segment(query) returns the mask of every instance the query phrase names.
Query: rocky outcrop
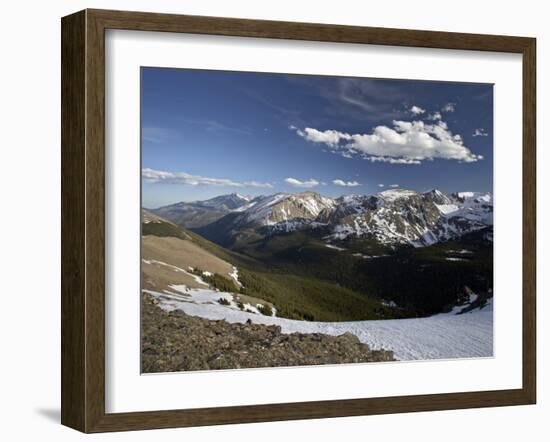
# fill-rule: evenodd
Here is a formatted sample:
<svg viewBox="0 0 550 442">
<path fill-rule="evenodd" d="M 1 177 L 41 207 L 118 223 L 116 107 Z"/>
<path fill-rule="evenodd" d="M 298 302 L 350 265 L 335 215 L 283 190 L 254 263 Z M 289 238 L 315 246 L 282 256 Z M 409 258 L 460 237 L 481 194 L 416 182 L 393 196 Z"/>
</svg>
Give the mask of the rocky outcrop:
<svg viewBox="0 0 550 442">
<path fill-rule="evenodd" d="M 280 326 L 268 326 L 250 323 L 240 324 L 231 324 L 225 321 L 213 321 L 187 315 L 181 311 L 166 312 L 157 306 L 157 300 L 149 295 L 143 295 L 142 310 L 142 372 L 147 373 L 220 369 L 268 367 L 392 361 L 394 357 L 392 351 L 372 350 L 351 333 L 335 336 L 319 334 L 282 334 Z"/>
</svg>

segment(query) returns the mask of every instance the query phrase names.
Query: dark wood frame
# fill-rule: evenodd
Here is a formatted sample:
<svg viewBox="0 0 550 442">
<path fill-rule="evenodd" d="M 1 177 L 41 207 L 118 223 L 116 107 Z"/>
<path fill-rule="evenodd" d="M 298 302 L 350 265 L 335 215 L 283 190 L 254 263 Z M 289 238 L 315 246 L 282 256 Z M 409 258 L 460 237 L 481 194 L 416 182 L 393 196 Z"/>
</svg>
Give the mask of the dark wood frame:
<svg viewBox="0 0 550 442">
<path fill-rule="evenodd" d="M 536 402 L 536 148 L 536 40 L 532 38 L 300 23 L 99 10 L 85 10 L 62 18 L 62 361 L 62 424 L 86 432 L 96 432 L 301 419 L 528 404 Z M 108 414 L 105 410 L 105 306 L 104 302 L 105 198 L 104 156 L 105 152 L 105 81 L 105 29 L 119 29 L 255 37 L 416 47 L 520 53 L 523 59 L 523 384 L 521 389 L 277 404 Z"/>
</svg>

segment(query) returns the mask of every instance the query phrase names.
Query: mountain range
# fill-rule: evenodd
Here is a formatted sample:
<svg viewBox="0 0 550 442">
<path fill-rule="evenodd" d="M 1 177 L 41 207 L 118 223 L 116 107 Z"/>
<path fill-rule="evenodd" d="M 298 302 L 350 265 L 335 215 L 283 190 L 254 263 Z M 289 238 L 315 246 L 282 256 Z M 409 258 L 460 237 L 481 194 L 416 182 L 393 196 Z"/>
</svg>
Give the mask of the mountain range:
<svg viewBox="0 0 550 442">
<path fill-rule="evenodd" d="M 181 202 L 156 209 L 152 212 L 183 227 L 190 229 L 213 241 L 226 247 L 241 243 L 248 243 L 279 234 L 300 231 L 309 231 L 321 236 L 327 244 L 340 244 L 359 238 L 371 240 L 393 248 L 403 246 L 423 247 L 461 237 L 472 232 L 483 231 L 486 239 L 492 241 L 493 207 L 492 193 L 460 192 L 446 194 L 436 189 L 421 193 L 405 189 L 392 189 L 369 195 L 346 195 L 334 199 L 311 191 L 296 193 L 277 193 L 272 195 L 251 197 L 235 193 L 219 196 L 205 201 Z"/>
<path fill-rule="evenodd" d="M 490 193 L 468 192 L 444 193 L 436 189 L 425 192 L 402 189 L 392 189 L 369 195 L 348 195 L 332 198 L 314 192 L 282 193 L 252 197 L 237 194 L 221 195 L 205 201 L 183 202 L 159 208 L 150 213 L 144 209 L 142 220 L 142 248 L 147 264 L 145 275 L 158 285 L 171 274 L 164 263 L 186 270 L 175 274 L 173 284 L 192 283 L 195 274 L 187 275 L 189 268 L 204 270 L 222 286 L 230 284 L 234 268 L 239 270 L 240 294 L 272 304 L 282 317 L 317 321 L 379 319 L 425 316 L 448 311 L 463 302 L 470 290 L 485 300 L 492 297 L 493 253 L 493 199 Z"/>
</svg>

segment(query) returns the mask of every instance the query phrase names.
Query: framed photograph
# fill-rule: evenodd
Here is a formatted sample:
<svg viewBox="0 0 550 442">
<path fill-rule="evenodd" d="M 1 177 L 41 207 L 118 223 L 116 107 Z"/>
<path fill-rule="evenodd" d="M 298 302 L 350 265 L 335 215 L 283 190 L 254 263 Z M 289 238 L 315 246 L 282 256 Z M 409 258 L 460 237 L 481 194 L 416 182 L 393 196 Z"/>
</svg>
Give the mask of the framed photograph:
<svg viewBox="0 0 550 442">
<path fill-rule="evenodd" d="M 84 432 L 97 432 L 530 404 L 536 401 L 535 246 L 535 39 L 531 38 L 96 10 L 87 10 L 62 18 L 62 423 Z"/>
</svg>

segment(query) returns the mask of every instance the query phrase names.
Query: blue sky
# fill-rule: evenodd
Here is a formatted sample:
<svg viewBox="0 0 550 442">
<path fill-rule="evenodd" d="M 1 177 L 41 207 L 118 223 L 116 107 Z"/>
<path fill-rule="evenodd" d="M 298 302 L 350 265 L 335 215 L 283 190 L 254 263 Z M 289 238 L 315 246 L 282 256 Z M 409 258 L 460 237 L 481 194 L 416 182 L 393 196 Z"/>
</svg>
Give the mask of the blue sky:
<svg viewBox="0 0 550 442">
<path fill-rule="evenodd" d="M 311 190 L 332 197 L 352 193 L 371 194 L 396 186 L 422 191 L 437 188 L 445 192 L 467 190 L 492 192 L 493 134 L 493 87 L 489 84 L 456 83 L 429 81 L 396 80 L 154 68 L 142 68 L 141 94 L 142 184 L 143 207 L 152 208 L 181 201 L 200 200 L 231 192 L 254 195 Z"/>
</svg>

